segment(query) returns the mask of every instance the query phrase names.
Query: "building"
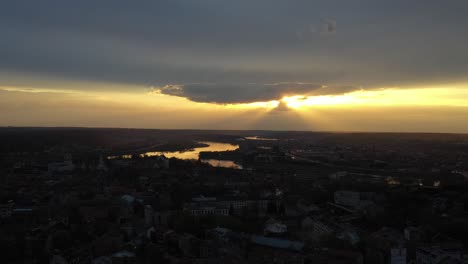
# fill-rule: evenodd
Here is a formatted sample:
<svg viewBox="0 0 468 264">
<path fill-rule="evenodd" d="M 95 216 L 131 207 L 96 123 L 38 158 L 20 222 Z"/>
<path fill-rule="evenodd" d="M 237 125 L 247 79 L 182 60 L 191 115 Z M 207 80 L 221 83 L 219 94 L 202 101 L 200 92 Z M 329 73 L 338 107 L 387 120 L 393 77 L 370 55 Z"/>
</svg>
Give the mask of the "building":
<svg viewBox="0 0 468 264">
<path fill-rule="evenodd" d="M 336 191 L 334 194 L 334 200 L 336 204 L 360 210 L 360 209 L 364 209 L 374 204 L 373 200 L 375 196 L 375 193 L 367 192 L 344 191 Z"/>
<path fill-rule="evenodd" d="M 331 234 L 335 231 L 332 226 L 324 222 L 319 219 L 310 217 L 305 217 L 301 222 L 301 230 L 300 234 L 304 240 L 318 240 L 323 237 Z"/>
<path fill-rule="evenodd" d="M 99 159 L 99 160 L 98 164 L 96 168 L 98 171 L 107 172 L 108 170 L 108 169 L 105 163 L 104 162 L 102 155 L 101 155 Z"/>
<path fill-rule="evenodd" d="M 264 231 L 265 234 L 274 234 L 278 235 L 286 233 L 288 230 L 287 225 L 283 224 L 282 223 L 277 221 L 274 219 L 270 218 L 265 224 Z"/>
<path fill-rule="evenodd" d="M 145 224 L 146 226 L 150 226 L 154 225 L 155 221 L 154 220 L 154 211 L 151 205 L 145 205 L 144 212 L 145 220 Z"/>
<path fill-rule="evenodd" d="M 366 260 L 367 263 L 384 264 L 407 264 L 407 255 L 406 242 L 402 233 L 395 229 L 389 228 L 384 227 L 378 231 L 371 234 L 369 237 L 367 242 L 368 246 L 366 252 L 367 253 Z"/>
<path fill-rule="evenodd" d="M 454 260 L 462 262 L 464 256 L 462 247 L 458 245 L 430 245 L 428 246 L 423 246 L 416 248 L 416 264 L 437 264 L 443 261 Z"/>
<path fill-rule="evenodd" d="M 113 254 L 112 257 L 112 263 L 119 264 L 131 264 L 136 263 L 136 255 L 132 252 L 124 250 Z"/>
<path fill-rule="evenodd" d="M 312 251 L 313 252 L 308 253 L 305 259 L 305 263 L 322 264 L 363 264 L 363 258 L 362 254 L 358 251 L 348 250 L 340 250 L 325 248 L 320 248 Z"/>
<path fill-rule="evenodd" d="M 329 179 L 332 180 L 340 180 L 344 178 L 348 175 L 348 172 L 344 171 L 338 171 L 340 172 L 333 173 L 329 175 Z"/>
<path fill-rule="evenodd" d="M 261 236 L 252 236 L 250 241 L 251 245 L 249 250 L 247 259 L 248 263 L 276 263 L 295 264 L 304 263 L 304 256 L 302 251 L 305 245 L 301 242 L 282 239 L 273 238 Z"/>
<path fill-rule="evenodd" d="M 195 216 L 216 215 L 223 215 L 225 216 L 229 215 L 229 207 L 227 207 L 221 206 L 215 203 L 211 203 L 205 202 L 207 203 L 186 203 L 184 206 L 184 210 L 189 212 L 191 215 Z"/>
<path fill-rule="evenodd" d="M 405 248 L 395 247 L 397 248 L 391 248 L 390 259 L 390 263 L 393 264 L 406 264 L 407 262 L 407 249 Z"/>
<path fill-rule="evenodd" d="M 208 215 L 212 214 L 221 215 L 227 215 L 230 213 L 236 214 L 240 214 L 244 209 L 256 209 L 258 213 L 262 213 L 266 212 L 268 204 L 268 200 L 263 199 L 257 200 L 251 200 L 238 197 L 230 197 L 232 196 L 218 198 L 214 197 L 197 196 L 193 198 L 191 203 L 186 203 L 184 206 L 185 210 L 190 211 L 192 215 Z M 229 212 L 231 208 L 234 212 Z"/>
<path fill-rule="evenodd" d="M 8 203 L 4 204 L 0 204 L 0 219 L 7 218 L 11 217 L 13 209 L 14 203 L 13 201 L 9 201 Z"/>
<path fill-rule="evenodd" d="M 409 226 L 404 229 L 404 235 L 406 240 L 409 241 L 416 241 L 416 242 L 421 240 L 423 236 L 423 232 L 417 227 Z"/>
<path fill-rule="evenodd" d="M 49 174 L 62 173 L 71 172 L 75 169 L 75 165 L 73 163 L 72 158 L 70 154 L 66 155 L 64 161 L 58 162 L 52 162 L 48 164 L 48 172 Z"/>
</svg>

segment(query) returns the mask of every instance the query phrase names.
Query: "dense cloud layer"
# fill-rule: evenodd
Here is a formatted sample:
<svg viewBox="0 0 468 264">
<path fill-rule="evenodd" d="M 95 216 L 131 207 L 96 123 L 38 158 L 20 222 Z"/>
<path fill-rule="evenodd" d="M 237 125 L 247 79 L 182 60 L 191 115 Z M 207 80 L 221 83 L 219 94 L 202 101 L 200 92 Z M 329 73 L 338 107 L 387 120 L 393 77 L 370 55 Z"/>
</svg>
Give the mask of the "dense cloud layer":
<svg viewBox="0 0 468 264">
<path fill-rule="evenodd" d="M 352 91 L 358 89 L 355 87 L 329 87 L 321 85 L 306 83 L 277 83 L 275 84 L 197 84 L 175 85 L 168 85 L 153 88 L 155 92 L 175 96 L 184 97 L 196 102 L 205 102 L 225 104 L 261 102 L 276 100 L 281 100 L 284 96 L 303 95 L 313 95 L 336 94 L 340 94 Z"/>
<path fill-rule="evenodd" d="M 237 1 L 224 1 L 142 0 L 137 2 L 124 0 L 85 0 L 75 1 L 41 0 L 18 0 L 2 3 L 0 13 L 0 74 L 11 72 L 26 76 L 46 76 L 51 79 L 103 81 L 102 82 L 160 87 L 160 93 L 186 97 L 193 101 L 225 103 L 262 101 L 277 99 L 286 94 L 326 94 L 350 91 L 355 87 L 372 88 L 376 87 L 468 81 L 468 36 L 466 32 L 468 25 L 468 2 L 461 0 L 391 0 L 365 0 L 359 1 L 323 0 L 317 1 L 301 0 L 292 2 L 279 0 Z M 0 85 L 13 85 L 22 80 L 1 78 Z M 177 86 L 165 84 L 183 84 Z"/>
</svg>

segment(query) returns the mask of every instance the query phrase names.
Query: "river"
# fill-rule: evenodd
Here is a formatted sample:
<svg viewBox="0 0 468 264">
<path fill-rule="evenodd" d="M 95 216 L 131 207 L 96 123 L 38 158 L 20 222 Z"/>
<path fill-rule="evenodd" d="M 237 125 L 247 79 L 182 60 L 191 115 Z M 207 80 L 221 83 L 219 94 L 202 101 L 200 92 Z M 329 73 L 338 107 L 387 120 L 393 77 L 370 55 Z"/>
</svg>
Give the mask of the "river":
<svg viewBox="0 0 468 264">
<path fill-rule="evenodd" d="M 199 147 L 188 150 L 182 151 L 153 152 L 148 152 L 140 154 L 143 156 L 158 156 L 163 155 L 168 158 L 175 158 L 187 160 L 198 160 L 200 152 L 211 152 L 232 151 L 237 150 L 240 146 L 226 143 L 203 141 L 199 142 L 209 146 L 204 147 Z M 209 159 L 205 159 L 201 161 L 207 163 L 213 166 L 220 167 L 225 167 L 229 168 L 242 169 L 242 166 L 230 160 L 221 160 Z M 131 157 L 131 155 L 123 155 L 124 158 Z M 109 158 L 114 158 L 113 156 Z"/>
</svg>

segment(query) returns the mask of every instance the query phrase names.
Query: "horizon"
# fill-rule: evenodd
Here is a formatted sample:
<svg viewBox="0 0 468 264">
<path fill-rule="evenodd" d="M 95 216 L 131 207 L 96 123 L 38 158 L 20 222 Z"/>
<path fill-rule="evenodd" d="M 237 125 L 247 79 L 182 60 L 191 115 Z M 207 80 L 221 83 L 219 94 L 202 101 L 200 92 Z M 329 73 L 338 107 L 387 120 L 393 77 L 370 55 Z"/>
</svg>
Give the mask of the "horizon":
<svg viewBox="0 0 468 264">
<path fill-rule="evenodd" d="M 127 127 L 92 127 L 54 126 L 0 126 L 0 129 L 62 129 L 66 130 L 79 129 L 85 129 L 108 130 L 112 129 L 119 130 L 146 130 L 169 131 L 197 131 L 204 132 L 202 131 L 225 132 L 257 132 L 290 133 L 317 133 L 340 134 L 422 134 L 445 135 L 468 135 L 468 133 L 435 132 L 413 131 L 354 131 L 338 131 L 316 130 L 280 130 L 246 129 L 213 129 L 207 128 L 203 129 L 185 128 L 149 128 Z"/>
<path fill-rule="evenodd" d="M 15 0 L 2 3 L 0 13 L 0 243 L 3 250 L 0 263 L 70 264 L 229 263 L 245 264 L 260 263 L 304 264 L 309 263 L 391 264 L 468 263 L 468 0 L 233 0 Z"/>
</svg>

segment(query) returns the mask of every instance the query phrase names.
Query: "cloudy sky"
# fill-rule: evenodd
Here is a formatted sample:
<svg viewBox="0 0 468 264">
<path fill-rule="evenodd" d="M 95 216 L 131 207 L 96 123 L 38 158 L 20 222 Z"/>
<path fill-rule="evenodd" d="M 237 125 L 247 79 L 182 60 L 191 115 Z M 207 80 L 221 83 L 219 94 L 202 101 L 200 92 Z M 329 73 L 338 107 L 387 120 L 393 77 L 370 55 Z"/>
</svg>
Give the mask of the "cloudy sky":
<svg viewBox="0 0 468 264">
<path fill-rule="evenodd" d="M 385 131 L 468 132 L 468 2 L 464 0 L 325 0 L 321 1 L 249 0 L 228 1 L 210 0 L 139 0 L 79 0 L 14 0 L 0 4 L 0 126 L 67 126 L 173 128 Z"/>
</svg>

